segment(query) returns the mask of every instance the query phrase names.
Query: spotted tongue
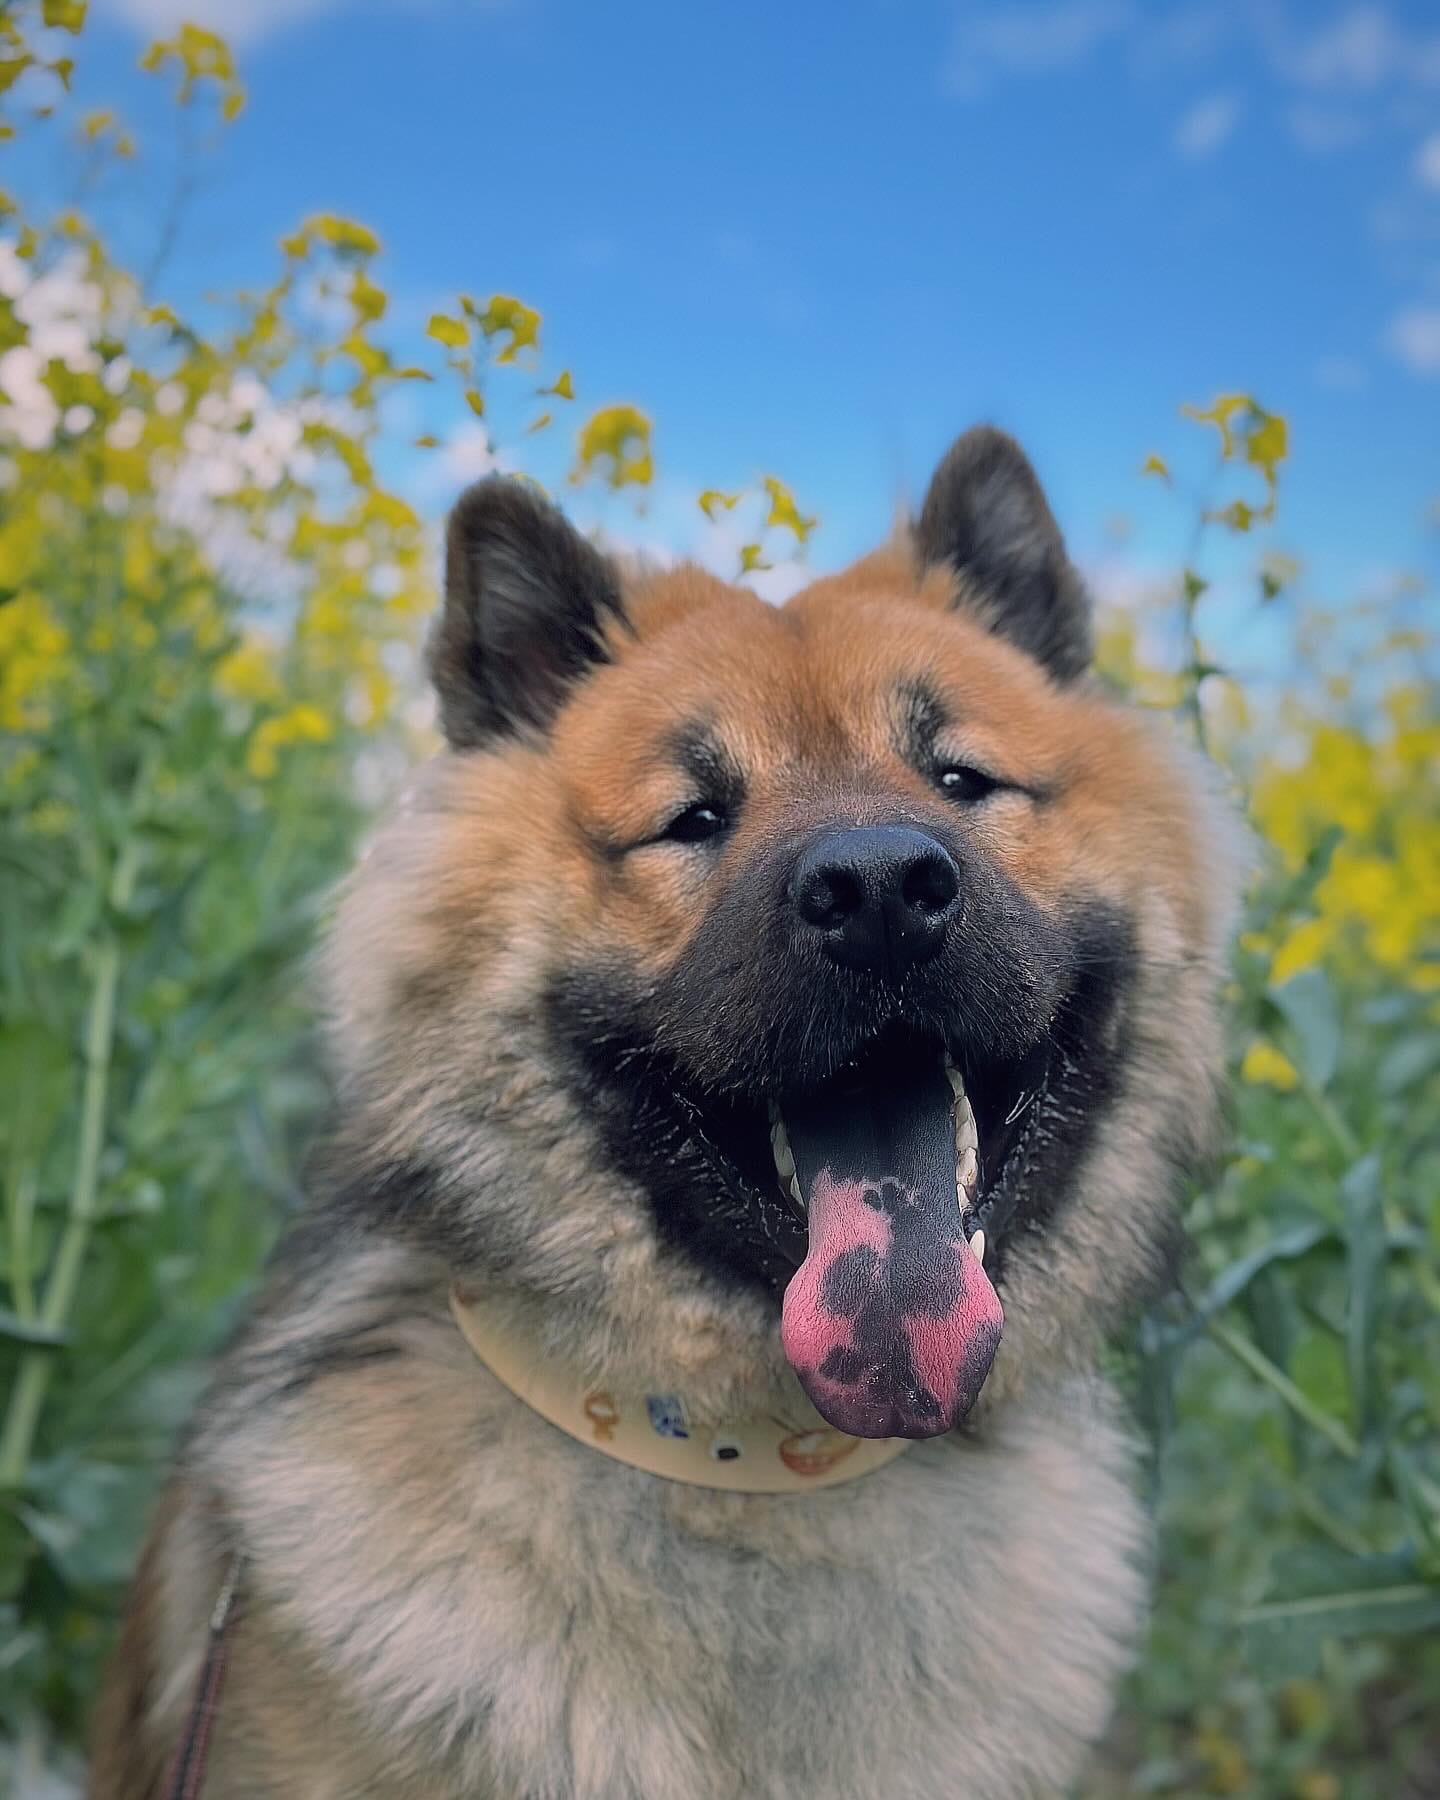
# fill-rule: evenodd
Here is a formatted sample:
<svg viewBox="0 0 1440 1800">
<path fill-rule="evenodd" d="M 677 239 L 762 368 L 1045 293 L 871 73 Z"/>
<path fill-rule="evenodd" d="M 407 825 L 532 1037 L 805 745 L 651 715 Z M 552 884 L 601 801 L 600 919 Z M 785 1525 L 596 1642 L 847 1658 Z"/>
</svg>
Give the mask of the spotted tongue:
<svg viewBox="0 0 1440 1800">
<path fill-rule="evenodd" d="M 785 1107 L 785 1123 L 808 1213 L 809 1252 L 783 1296 L 782 1345 L 815 1407 L 831 1425 L 857 1436 L 923 1438 L 948 1431 L 972 1408 L 996 1354 L 1003 1321 L 999 1298 L 965 1239 L 957 1197 L 951 1088 L 937 1057 L 933 1065 L 869 1069 L 852 1081 L 835 1083 L 819 1097 Z"/>
</svg>

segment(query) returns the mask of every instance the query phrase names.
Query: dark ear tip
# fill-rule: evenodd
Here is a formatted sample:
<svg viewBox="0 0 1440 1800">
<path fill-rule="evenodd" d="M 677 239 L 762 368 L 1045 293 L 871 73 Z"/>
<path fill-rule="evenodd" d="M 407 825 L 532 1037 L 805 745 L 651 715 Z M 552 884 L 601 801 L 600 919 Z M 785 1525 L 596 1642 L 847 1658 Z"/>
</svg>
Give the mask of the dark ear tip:
<svg viewBox="0 0 1440 1800">
<path fill-rule="evenodd" d="M 1000 477 L 1012 484 L 1019 483 L 1043 500 L 1043 491 L 1030 459 L 1013 436 L 993 424 L 982 423 L 971 427 L 955 439 L 938 464 L 927 498 L 926 505 L 943 503 L 955 490 L 958 484 L 970 485 Z"/>
<path fill-rule="evenodd" d="M 978 521 L 980 515 L 1004 502 L 1007 514 L 1018 504 L 1024 511 L 1027 525 L 1063 559 L 1063 543 L 1043 488 L 1030 459 L 1014 437 L 991 423 L 972 426 L 955 439 L 935 470 L 917 523 L 916 534 L 923 561 L 962 560 L 954 536 L 958 520 Z"/>
<path fill-rule="evenodd" d="M 980 424 L 963 433 L 943 456 L 930 483 L 914 532 L 915 551 L 922 566 L 948 564 L 967 578 L 968 601 L 998 634 L 1012 640 L 1065 681 L 1081 674 L 1090 657 L 1089 605 L 1082 584 L 1067 555 L 1061 533 L 1034 468 L 1016 440 L 992 424 Z"/>
<path fill-rule="evenodd" d="M 945 459 L 958 455 L 976 459 L 988 456 L 1002 457 L 1029 464 L 1016 438 L 993 423 L 984 420 L 968 428 L 955 439 Z"/>
<path fill-rule="evenodd" d="M 517 477 L 495 473 L 481 477 L 463 491 L 451 508 L 446 525 L 446 584 L 449 592 L 468 585 L 468 562 L 479 546 L 493 541 L 510 542 L 564 521 L 558 509 L 536 486 Z"/>
</svg>

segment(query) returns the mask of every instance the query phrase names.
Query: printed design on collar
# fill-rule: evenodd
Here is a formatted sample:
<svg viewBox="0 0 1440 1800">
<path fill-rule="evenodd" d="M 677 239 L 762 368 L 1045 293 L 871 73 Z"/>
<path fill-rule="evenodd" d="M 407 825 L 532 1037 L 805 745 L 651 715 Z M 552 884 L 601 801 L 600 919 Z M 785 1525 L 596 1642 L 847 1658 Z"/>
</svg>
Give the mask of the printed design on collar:
<svg viewBox="0 0 1440 1800">
<path fill-rule="evenodd" d="M 671 1391 L 649 1394 L 631 1401 L 603 1386 L 584 1386 L 569 1369 L 543 1359 L 536 1346 L 452 1290 L 449 1303 L 458 1327 L 473 1353 L 501 1384 L 553 1426 L 601 1454 L 665 1479 L 720 1490 L 761 1494 L 812 1492 L 858 1479 L 893 1462 L 913 1440 L 859 1438 L 829 1426 L 817 1416 L 812 1424 L 774 1416 L 749 1417 L 709 1429 L 693 1425 L 683 1395 Z"/>
</svg>

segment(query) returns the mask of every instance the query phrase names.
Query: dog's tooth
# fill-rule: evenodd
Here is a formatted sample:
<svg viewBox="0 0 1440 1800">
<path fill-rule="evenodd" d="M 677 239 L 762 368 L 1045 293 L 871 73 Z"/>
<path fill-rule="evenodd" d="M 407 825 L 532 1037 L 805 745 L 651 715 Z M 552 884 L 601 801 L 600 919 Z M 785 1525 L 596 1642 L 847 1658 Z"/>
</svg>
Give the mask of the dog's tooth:
<svg viewBox="0 0 1440 1800">
<path fill-rule="evenodd" d="M 978 1262 L 983 1266 L 986 1247 L 986 1239 L 983 1229 L 977 1229 L 970 1238 L 969 1245 Z"/>
<path fill-rule="evenodd" d="M 792 1173 L 789 1183 L 789 1192 L 796 1203 L 803 1213 L 805 1209 L 803 1197 L 798 1178 L 798 1174 Z"/>
<path fill-rule="evenodd" d="M 965 1093 L 964 1083 L 959 1071 L 947 1057 L 945 1064 L 945 1073 L 953 1092 L 958 1097 L 963 1097 Z"/>
<path fill-rule="evenodd" d="M 961 1156 L 958 1167 L 958 1180 L 966 1195 L 973 1197 L 978 1182 L 978 1154 L 975 1146 L 968 1146 Z"/>
<path fill-rule="evenodd" d="M 783 1184 L 788 1183 L 796 1168 L 793 1153 L 788 1141 L 788 1135 L 782 1118 L 777 1114 L 771 1133 L 772 1153 L 777 1171 Z"/>
<path fill-rule="evenodd" d="M 957 1153 L 962 1153 L 968 1148 L 978 1148 L 978 1133 L 973 1112 L 967 1099 L 962 1097 L 956 1108 L 954 1119 L 955 1140 Z"/>
</svg>

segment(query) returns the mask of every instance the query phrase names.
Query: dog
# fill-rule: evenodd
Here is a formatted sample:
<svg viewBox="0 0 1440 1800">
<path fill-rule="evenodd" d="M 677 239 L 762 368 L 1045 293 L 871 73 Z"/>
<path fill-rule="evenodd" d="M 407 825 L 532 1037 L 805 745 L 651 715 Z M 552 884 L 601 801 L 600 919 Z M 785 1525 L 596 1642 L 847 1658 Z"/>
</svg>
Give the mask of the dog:
<svg viewBox="0 0 1440 1800">
<path fill-rule="evenodd" d="M 488 478 L 453 510 L 430 662 L 445 745 L 359 861 L 321 957 L 338 1110 L 311 1191 L 186 1436 L 140 1567 L 95 1724 L 96 1800 L 394 1797 L 398 1800 L 1008 1800 L 1065 1794 L 1080 1776 L 1144 1626 L 1148 1541 L 1124 1419 L 1097 1366 L 1107 1335 L 1174 1276 L 1176 1186 L 1214 1147 L 1221 1063 L 1220 994 L 1237 868 L 1226 811 L 1199 760 L 1162 725 L 1117 703 L 1093 674 L 1091 606 L 1030 463 L 1009 436 L 975 427 L 940 462 L 918 516 L 881 549 L 776 607 L 695 567 L 621 567 L 527 483 Z"/>
</svg>

